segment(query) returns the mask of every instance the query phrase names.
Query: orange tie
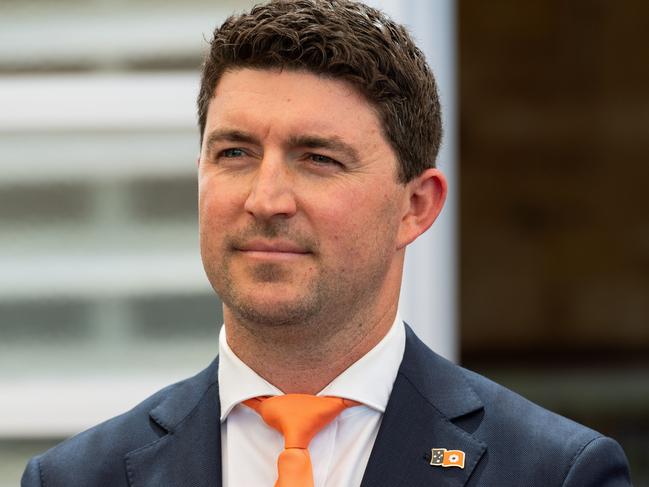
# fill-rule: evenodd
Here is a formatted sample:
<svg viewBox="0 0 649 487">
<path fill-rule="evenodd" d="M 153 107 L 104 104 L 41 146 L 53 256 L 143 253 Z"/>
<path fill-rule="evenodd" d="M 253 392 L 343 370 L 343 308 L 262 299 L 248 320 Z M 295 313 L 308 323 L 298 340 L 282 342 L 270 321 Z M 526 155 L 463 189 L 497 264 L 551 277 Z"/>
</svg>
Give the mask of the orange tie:
<svg viewBox="0 0 649 487">
<path fill-rule="evenodd" d="M 282 396 L 264 397 L 259 397 L 244 401 L 244 404 L 255 410 L 267 424 L 278 431 L 284 436 L 285 448 L 278 458 L 278 478 L 274 487 L 314 487 L 312 468 L 308 447 L 312 438 L 345 408 L 359 405 L 355 401 L 334 397 L 324 397 L 302 394 L 287 394 Z"/>
</svg>

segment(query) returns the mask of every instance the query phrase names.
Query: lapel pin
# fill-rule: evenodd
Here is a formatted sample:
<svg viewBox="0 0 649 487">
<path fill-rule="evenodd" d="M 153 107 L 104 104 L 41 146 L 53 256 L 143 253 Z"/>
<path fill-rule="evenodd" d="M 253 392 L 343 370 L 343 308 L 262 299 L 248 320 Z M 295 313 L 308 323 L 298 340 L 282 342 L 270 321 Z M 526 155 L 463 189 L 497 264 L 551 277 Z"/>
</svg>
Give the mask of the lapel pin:
<svg viewBox="0 0 649 487">
<path fill-rule="evenodd" d="M 463 469 L 465 462 L 465 453 L 460 450 L 448 450 L 444 448 L 433 448 L 432 451 L 430 466 L 453 467 L 457 467 Z"/>
</svg>

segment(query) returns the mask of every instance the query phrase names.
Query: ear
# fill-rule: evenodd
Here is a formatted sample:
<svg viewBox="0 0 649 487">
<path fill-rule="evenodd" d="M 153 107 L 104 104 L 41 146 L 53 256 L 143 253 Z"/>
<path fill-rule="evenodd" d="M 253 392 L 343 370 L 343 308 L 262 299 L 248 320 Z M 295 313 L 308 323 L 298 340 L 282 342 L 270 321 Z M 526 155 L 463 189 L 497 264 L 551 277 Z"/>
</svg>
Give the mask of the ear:
<svg viewBox="0 0 649 487">
<path fill-rule="evenodd" d="M 438 216 L 444 204 L 447 192 L 447 181 L 442 172 L 436 168 L 430 168 L 406 184 L 406 200 L 397 240 L 397 248 L 401 249 L 411 243 L 431 226 Z"/>
</svg>

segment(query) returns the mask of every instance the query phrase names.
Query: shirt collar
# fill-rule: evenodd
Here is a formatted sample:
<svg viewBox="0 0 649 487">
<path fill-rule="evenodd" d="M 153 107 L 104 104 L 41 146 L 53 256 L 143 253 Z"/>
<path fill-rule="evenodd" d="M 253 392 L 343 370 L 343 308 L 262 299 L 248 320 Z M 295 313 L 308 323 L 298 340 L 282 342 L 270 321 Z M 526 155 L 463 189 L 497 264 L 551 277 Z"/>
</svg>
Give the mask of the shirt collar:
<svg viewBox="0 0 649 487">
<path fill-rule="evenodd" d="M 226 337 L 225 326 L 222 326 L 219 336 L 219 362 L 218 375 L 221 412 L 221 421 L 225 420 L 233 408 L 238 404 L 253 397 L 283 395 L 282 391 L 277 388 L 260 376 L 240 359 L 229 347 Z"/>
<path fill-rule="evenodd" d="M 398 314 L 393 324 L 388 332 L 375 347 L 348 368 L 317 394 L 321 396 L 336 396 L 354 400 L 384 413 L 405 349 L 405 328 Z M 221 414 L 221 421 L 224 421 L 235 406 L 248 399 L 259 396 L 270 396 L 283 395 L 282 391 L 265 380 L 236 356 L 227 343 L 225 327 L 223 325 L 219 337 L 219 366 L 218 373 Z"/>
</svg>

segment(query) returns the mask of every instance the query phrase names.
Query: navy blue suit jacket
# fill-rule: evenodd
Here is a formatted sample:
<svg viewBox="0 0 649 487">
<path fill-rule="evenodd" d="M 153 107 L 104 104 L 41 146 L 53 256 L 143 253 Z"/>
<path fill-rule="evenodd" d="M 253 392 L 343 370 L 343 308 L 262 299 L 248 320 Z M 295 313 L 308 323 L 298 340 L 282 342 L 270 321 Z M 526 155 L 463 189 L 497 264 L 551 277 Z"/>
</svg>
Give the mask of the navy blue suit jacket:
<svg viewBox="0 0 649 487">
<path fill-rule="evenodd" d="M 547 411 L 483 377 L 459 367 L 434 354 L 407 328 L 406 349 L 362 483 L 362 487 L 476 487 L 621 487 L 630 485 L 627 461 L 618 443 L 592 430 Z M 221 487 L 221 461 L 219 397 L 217 377 L 218 360 L 194 377 L 161 390 L 131 410 L 72 438 L 30 461 L 21 480 L 24 487 Z M 466 460 L 464 469 L 429 465 L 432 447 L 465 451 Z"/>
</svg>

